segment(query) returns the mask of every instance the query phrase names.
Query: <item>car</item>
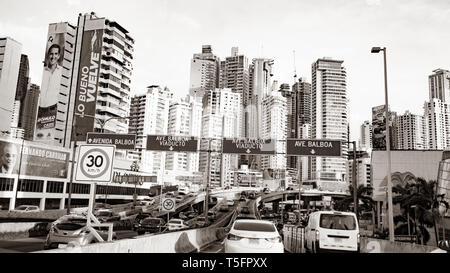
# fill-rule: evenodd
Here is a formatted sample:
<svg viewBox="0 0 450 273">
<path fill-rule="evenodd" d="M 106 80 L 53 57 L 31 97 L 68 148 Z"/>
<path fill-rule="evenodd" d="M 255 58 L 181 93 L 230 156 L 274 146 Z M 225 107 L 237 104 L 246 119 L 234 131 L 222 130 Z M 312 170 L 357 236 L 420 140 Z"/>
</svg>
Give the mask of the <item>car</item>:
<svg viewBox="0 0 450 273">
<path fill-rule="evenodd" d="M 226 205 L 222 205 L 219 207 L 219 211 L 222 212 L 229 212 L 229 207 Z"/>
<path fill-rule="evenodd" d="M 359 252 L 360 248 L 360 233 L 356 214 L 351 212 L 325 211 L 318 211 L 310 214 L 305 230 L 305 244 L 307 251 L 316 253 L 319 252 Z"/>
<path fill-rule="evenodd" d="M 180 230 L 189 228 L 188 225 L 185 224 L 183 220 L 179 219 L 170 219 L 168 223 L 167 224 L 168 230 L 171 231 Z"/>
<path fill-rule="evenodd" d="M 284 253 L 284 247 L 281 236 L 272 222 L 261 220 L 236 220 L 233 224 L 224 242 L 225 248 L 225 253 Z"/>
<path fill-rule="evenodd" d="M 250 219 L 257 220 L 257 217 L 255 215 L 247 214 L 238 214 L 235 219 L 236 220 L 246 219 Z"/>
<path fill-rule="evenodd" d="M 208 216 L 208 220 L 213 221 L 217 219 L 217 215 L 216 213 L 212 211 L 208 211 L 207 216 Z"/>
<path fill-rule="evenodd" d="M 136 231 L 138 226 L 141 222 L 143 220 L 147 218 L 151 217 L 153 216 L 149 213 L 140 213 L 134 218 L 132 230 L 135 231 Z"/>
<path fill-rule="evenodd" d="M 181 220 L 188 220 L 189 219 L 187 215 L 183 212 L 180 212 L 178 216 Z"/>
<path fill-rule="evenodd" d="M 197 216 L 196 222 L 196 226 L 197 228 L 201 228 L 206 226 L 206 218 L 203 216 L 199 216 L 198 218 Z"/>
<path fill-rule="evenodd" d="M 226 202 L 227 205 L 230 206 L 234 206 L 234 200 L 230 199 L 229 198 Z"/>
<path fill-rule="evenodd" d="M 165 228 L 165 224 L 166 224 L 164 220 L 160 218 L 149 217 L 144 219 L 137 225 L 136 230 L 138 234 L 138 235 L 142 235 L 146 233 L 146 232 L 153 233 L 160 232 Z"/>
<path fill-rule="evenodd" d="M 97 211 L 96 210 L 95 215 L 100 222 L 109 222 L 118 221 L 120 220 L 120 216 L 113 213 L 112 210 L 108 209 L 101 209 Z"/>
<path fill-rule="evenodd" d="M 266 194 L 271 192 L 269 188 L 264 188 L 263 190 L 263 194 L 264 192 Z"/>
<path fill-rule="evenodd" d="M 286 191 L 294 191 L 294 188 L 293 187 L 290 187 L 286 188 Z"/>
<path fill-rule="evenodd" d="M 87 223 L 87 219 L 85 216 L 77 215 L 65 215 L 52 223 L 44 245 L 44 249 L 50 249 L 63 247 L 72 242 L 84 246 L 98 241 L 94 234 L 90 232 L 86 225 Z M 108 238 L 108 232 L 107 228 L 94 227 L 97 231 L 101 238 L 106 241 Z M 117 240 L 117 235 L 113 232 L 112 236 L 113 240 Z"/>
<path fill-rule="evenodd" d="M 184 197 L 179 195 L 179 197 L 178 195 L 175 199 L 177 204 L 178 203 L 179 203 L 183 201 L 184 199 Z"/>
<path fill-rule="evenodd" d="M 256 199 L 256 194 L 252 192 L 250 194 L 249 192 L 248 198 L 251 199 Z"/>
<path fill-rule="evenodd" d="M 242 191 L 240 194 L 240 196 L 248 197 L 246 196 L 248 195 L 246 191 Z"/>
<path fill-rule="evenodd" d="M 191 211 L 187 212 L 186 216 L 190 219 L 196 218 L 198 215 L 199 214 L 195 211 Z"/>
<path fill-rule="evenodd" d="M 242 214 L 250 214 L 250 211 L 248 206 L 242 206 L 240 212 Z"/>
<path fill-rule="evenodd" d="M 38 206 L 32 205 L 21 205 L 15 208 L 16 209 L 11 210 L 11 212 L 22 213 L 40 212 L 41 211 Z"/>
<path fill-rule="evenodd" d="M 182 195 L 186 195 L 189 194 L 190 191 L 189 188 L 185 187 L 180 187 L 178 190 L 178 194 Z"/>
<path fill-rule="evenodd" d="M 175 198 L 175 193 L 173 192 L 168 192 L 165 194 L 165 198 Z"/>
<path fill-rule="evenodd" d="M 140 205 L 143 206 L 150 206 L 154 204 L 155 203 L 155 199 L 153 198 L 149 199 L 140 201 Z"/>
<path fill-rule="evenodd" d="M 246 202 L 247 201 L 246 197 L 242 196 L 241 196 L 239 200 L 241 202 Z"/>
</svg>

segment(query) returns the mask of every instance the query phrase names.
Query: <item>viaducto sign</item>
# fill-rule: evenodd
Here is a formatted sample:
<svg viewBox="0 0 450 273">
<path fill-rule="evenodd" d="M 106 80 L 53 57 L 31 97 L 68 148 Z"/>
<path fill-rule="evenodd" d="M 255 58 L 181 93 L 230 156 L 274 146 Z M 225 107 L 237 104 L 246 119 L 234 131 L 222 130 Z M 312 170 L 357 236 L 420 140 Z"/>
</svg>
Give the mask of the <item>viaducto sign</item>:
<svg viewBox="0 0 450 273">
<path fill-rule="evenodd" d="M 224 138 L 223 141 L 223 153 L 236 154 L 241 154 L 262 155 L 271 155 L 275 154 L 275 141 L 268 139 L 228 139 Z"/>
<path fill-rule="evenodd" d="M 198 148 L 198 139 L 188 136 L 174 136 L 152 135 L 147 135 L 147 150 L 154 151 L 182 152 L 197 152 Z"/>
</svg>

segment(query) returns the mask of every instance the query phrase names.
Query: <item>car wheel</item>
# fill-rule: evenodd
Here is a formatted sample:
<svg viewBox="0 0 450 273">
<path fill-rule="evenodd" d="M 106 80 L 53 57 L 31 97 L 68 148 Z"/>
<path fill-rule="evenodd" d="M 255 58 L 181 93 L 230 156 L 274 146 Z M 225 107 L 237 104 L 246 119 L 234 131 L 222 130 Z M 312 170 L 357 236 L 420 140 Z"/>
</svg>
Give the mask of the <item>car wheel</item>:
<svg viewBox="0 0 450 273">
<path fill-rule="evenodd" d="M 146 233 L 142 231 L 137 231 L 138 235 L 142 235 Z"/>
</svg>

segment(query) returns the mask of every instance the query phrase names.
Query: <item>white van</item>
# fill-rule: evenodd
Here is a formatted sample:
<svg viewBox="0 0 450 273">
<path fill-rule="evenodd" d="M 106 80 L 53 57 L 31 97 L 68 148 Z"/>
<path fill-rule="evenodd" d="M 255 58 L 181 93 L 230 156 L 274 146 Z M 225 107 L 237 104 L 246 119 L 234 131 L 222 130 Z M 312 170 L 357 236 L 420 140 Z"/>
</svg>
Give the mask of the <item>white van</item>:
<svg viewBox="0 0 450 273">
<path fill-rule="evenodd" d="M 327 211 L 318 211 L 310 214 L 309 217 L 308 224 L 305 229 L 305 246 L 308 251 L 316 253 L 322 251 L 344 251 L 359 252 L 360 236 L 358 221 L 355 213 L 349 212 Z"/>
</svg>

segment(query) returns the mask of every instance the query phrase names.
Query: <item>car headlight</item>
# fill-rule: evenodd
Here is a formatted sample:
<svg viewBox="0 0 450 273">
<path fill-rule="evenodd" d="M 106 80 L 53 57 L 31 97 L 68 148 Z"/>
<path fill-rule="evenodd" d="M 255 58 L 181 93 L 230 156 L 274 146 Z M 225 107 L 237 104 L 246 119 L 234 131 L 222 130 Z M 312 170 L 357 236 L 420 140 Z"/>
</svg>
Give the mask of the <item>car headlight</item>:
<svg viewBox="0 0 450 273">
<path fill-rule="evenodd" d="M 238 241 L 242 239 L 243 239 L 243 237 L 237 236 L 233 234 L 229 233 L 231 234 L 228 234 L 227 239 L 230 240 L 234 241 Z"/>
</svg>

